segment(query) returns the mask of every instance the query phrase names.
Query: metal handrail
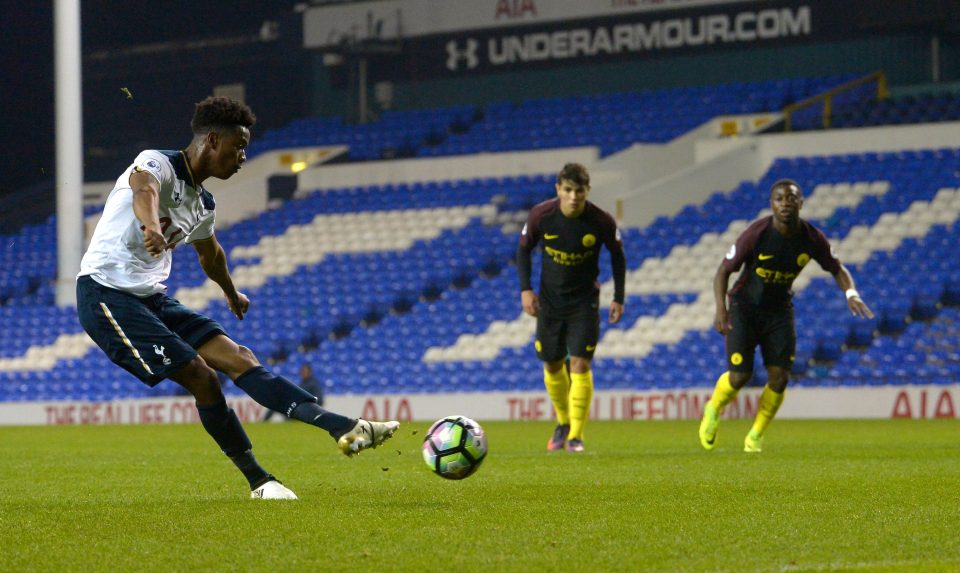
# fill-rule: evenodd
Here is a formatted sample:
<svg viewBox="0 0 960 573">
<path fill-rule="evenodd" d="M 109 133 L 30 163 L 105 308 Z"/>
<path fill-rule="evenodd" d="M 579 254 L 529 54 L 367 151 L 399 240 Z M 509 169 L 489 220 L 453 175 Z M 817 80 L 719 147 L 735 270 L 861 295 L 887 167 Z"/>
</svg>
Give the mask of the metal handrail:
<svg viewBox="0 0 960 573">
<path fill-rule="evenodd" d="M 822 101 L 824 106 L 823 117 L 823 128 L 829 128 L 831 123 L 832 105 L 833 97 L 837 95 L 873 81 L 877 81 L 877 99 L 884 99 L 889 97 L 887 79 L 883 71 L 879 71 L 866 76 L 849 81 L 820 94 L 815 95 L 787 106 L 782 111 L 784 118 L 784 130 L 788 132 L 792 130 L 792 117 L 795 112 L 814 105 Z"/>
</svg>

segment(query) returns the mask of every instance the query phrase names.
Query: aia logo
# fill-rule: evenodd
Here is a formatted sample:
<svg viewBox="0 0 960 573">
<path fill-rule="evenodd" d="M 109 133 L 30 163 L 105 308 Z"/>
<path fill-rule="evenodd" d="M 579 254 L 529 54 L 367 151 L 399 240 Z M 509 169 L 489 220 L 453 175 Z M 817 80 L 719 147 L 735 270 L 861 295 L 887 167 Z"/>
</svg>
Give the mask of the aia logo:
<svg viewBox="0 0 960 573">
<path fill-rule="evenodd" d="M 458 41 L 454 40 L 449 41 L 446 45 L 447 58 L 446 63 L 446 67 L 451 71 L 456 71 L 461 68 L 461 63 L 468 69 L 475 69 L 479 64 L 479 59 L 477 55 L 479 44 L 477 40 L 470 38 L 466 40 L 465 46 L 461 47 Z"/>
<path fill-rule="evenodd" d="M 535 0 L 498 0 L 496 6 L 495 19 L 498 20 L 502 18 L 515 19 L 519 19 L 529 15 L 535 17 L 538 15 Z"/>
</svg>

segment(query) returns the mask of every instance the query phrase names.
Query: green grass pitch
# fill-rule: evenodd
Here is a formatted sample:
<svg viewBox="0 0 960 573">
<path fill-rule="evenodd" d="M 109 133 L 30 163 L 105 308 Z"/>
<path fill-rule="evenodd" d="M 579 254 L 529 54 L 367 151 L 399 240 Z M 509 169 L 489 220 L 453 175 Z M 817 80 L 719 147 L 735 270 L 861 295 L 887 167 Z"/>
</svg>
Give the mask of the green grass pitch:
<svg viewBox="0 0 960 573">
<path fill-rule="evenodd" d="M 723 421 L 717 450 L 705 453 L 697 443 L 697 422 L 593 422 L 587 427 L 585 455 L 544 451 L 552 425 L 538 422 L 482 422 L 489 436 L 490 452 L 479 473 L 461 482 L 446 481 L 428 472 L 418 450 L 428 422 L 406 423 L 392 442 L 351 460 L 341 455 L 325 433 L 298 423 L 248 425 L 259 460 L 300 496 L 300 502 L 251 501 L 244 480 L 198 425 L 0 428 L 0 571 L 572 571 L 960 571 L 960 434 L 955 421 L 774 421 L 760 455 L 740 451 L 748 422 Z"/>
</svg>

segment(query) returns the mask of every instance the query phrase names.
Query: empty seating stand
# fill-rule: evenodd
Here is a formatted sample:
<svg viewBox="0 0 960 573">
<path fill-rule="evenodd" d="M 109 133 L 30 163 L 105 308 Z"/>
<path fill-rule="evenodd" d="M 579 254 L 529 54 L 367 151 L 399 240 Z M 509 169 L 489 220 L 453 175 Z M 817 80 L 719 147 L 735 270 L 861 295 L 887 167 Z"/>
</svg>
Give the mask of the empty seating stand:
<svg viewBox="0 0 960 573">
<path fill-rule="evenodd" d="M 282 375 L 295 378 L 300 363 L 311 362 L 330 394 L 540 389 L 542 380 L 532 343 L 532 319 L 521 314 L 513 256 L 524 211 L 554 194 L 551 174 L 526 176 L 365 187 L 314 192 L 219 232 L 233 271 L 255 304 L 244 322 L 235 320 L 218 297 L 199 306 Z M 746 182 L 642 228 L 622 228 L 628 259 L 627 314 L 619 326 L 604 325 L 596 362 L 598 388 L 636 389 L 710 387 L 723 366 L 723 338 L 712 331 L 711 275 L 731 242 L 765 207 L 768 185 L 784 176 L 798 180 L 807 193 L 804 215 L 825 231 L 854 275 L 866 300 L 878 314 L 872 322 L 850 318 L 843 295 L 829 277 L 815 277 L 797 285 L 795 300 L 799 339 L 794 369 L 795 385 L 954 384 L 960 375 L 960 259 L 953 254 L 960 240 L 957 216 L 960 211 L 960 149 L 779 158 L 758 183 Z M 150 390 L 112 363 L 97 349 L 84 345 L 74 309 L 53 307 L 52 283 L 55 273 L 55 219 L 3 239 L 4 283 L 0 284 L 0 400 L 105 399 L 162 395 L 178 390 L 172 382 Z M 196 292 L 206 280 L 189 249 L 178 250 L 169 286 L 172 294 Z M 610 283 L 607 255 L 601 258 L 601 280 Z M 81 350 L 49 360 L 46 355 L 60 348 Z M 755 384 L 765 380 L 761 359 Z M 229 383 L 227 393 L 240 393 Z"/>
</svg>

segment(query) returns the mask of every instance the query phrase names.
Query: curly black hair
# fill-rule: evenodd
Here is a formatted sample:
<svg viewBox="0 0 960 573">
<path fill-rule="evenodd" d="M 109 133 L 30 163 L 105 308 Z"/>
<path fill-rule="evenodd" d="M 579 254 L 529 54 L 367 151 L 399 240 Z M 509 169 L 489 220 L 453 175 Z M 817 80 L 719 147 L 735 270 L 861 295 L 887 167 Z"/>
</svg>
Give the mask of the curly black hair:
<svg viewBox="0 0 960 573">
<path fill-rule="evenodd" d="M 249 106 L 227 97 L 219 96 L 211 96 L 195 104 L 195 112 L 191 122 L 191 129 L 195 135 L 202 135 L 218 129 L 243 126 L 249 128 L 255 124 L 256 118 Z"/>
</svg>

